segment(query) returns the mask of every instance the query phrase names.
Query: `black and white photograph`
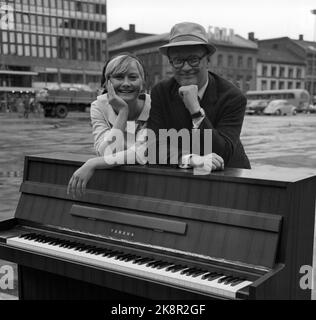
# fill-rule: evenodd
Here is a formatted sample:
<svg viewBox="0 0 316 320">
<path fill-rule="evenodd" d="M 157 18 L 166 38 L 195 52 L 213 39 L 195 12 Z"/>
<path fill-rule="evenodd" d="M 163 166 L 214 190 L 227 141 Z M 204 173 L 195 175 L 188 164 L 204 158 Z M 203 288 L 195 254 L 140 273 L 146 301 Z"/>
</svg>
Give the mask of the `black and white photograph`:
<svg viewBox="0 0 316 320">
<path fill-rule="evenodd" d="M 210 318 L 212 305 L 221 300 L 316 300 L 314 268 L 315 261 L 316 139 L 316 2 L 312 0 L 291 1 L 209 0 L 146 0 L 0 0 L 0 304 L 13 300 L 11 307 L 32 301 L 96 301 L 108 303 L 102 317 L 120 319 L 165 317 Z"/>
</svg>

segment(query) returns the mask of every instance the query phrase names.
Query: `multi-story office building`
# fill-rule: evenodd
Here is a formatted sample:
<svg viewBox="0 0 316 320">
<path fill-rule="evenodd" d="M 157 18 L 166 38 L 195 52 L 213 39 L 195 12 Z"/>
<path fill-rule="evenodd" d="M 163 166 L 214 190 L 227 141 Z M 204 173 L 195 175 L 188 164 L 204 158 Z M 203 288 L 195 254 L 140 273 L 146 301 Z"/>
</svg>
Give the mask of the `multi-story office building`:
<svg viewBox="0 0 316 320">
<path fill-rule="evenodd" d="M 298 57 L 289 51 L 282 49 L 278 50 L 267 48 L 261 48 L 259 45 L 259 51 L 257 67 L 257 90 L 266 90 L 289 89 L 305 89 L 305 82 L 306 64 L 303 58 Z"/>
<path fill-rule="evenodd" d="M 7 22 L 0 25 L 0 88 L 25 89 L 30 89 L 46 87 L 96 87 L 99 83 L 102 68 L 107 56 L 107 15 L 106 0 L 1 0 L 3 21 Z"/>
<path fill-rule="evenodd" d="M 233 35 L 229 38 L 217 39 L 209 39 L 214 43 L 217 48 L 216 52 L 211 58 L 209 69 L 229 80 L 238 86 L 242 91 L 253 90 L 256 88 L 256 68 L 258 47 L 256 43 L 237 35 Z M 109 46 L 109 52 L 110 56 L 123 51 L 129 51 L 138 55 L 143 61 L 148 74 L 148 78 L 147 85 L 150 90 L 159 80 L 172 76 L 172 70 L 167 57 L 161 55 L 158 48 L 168 42 L 169 38 L 169 33 L 159 34 L 160 35 L 147 36 L 142 38 L 129 41 L 119 45 Z"/>
</svg>

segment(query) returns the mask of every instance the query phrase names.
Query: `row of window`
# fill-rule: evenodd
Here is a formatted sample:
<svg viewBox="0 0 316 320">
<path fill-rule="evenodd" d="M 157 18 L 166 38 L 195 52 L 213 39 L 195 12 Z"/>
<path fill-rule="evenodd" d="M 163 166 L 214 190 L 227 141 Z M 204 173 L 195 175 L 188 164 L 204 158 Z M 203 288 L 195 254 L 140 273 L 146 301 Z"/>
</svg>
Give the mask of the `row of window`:
<svg viewBox="0 0 316 320">
<path fill-rule="evenodd" d="M 79 19 L 73 19 L 57 17 L 54 17 L 46 15 L 38 15 L 23 13 L 15 13 L 15 22 L 18 24 L 28 25 L 28 24 L 36 26 L 43 26 L 55 28 L 69 28 L 83 30 L 102 32 L 106 32 L 106 22 L 91 21 Z"/>
<path fill-rule="evenodd" d="M 42 12 L 42 10 L 46 11 L 51 8 L 52 9 L 58 9 L 70 11 L 74 12 L 75 11 L 80 11 L 85 13 L 98 14 L 106 14 L 106 5 L 103 1 L 99 1 L 103 3 L 91 3 L 79 1 L 63 0 L 16 0 L 12 1 L 7 1 L 8 3 L 23 4 L 23 9 L 27 9 L 28 6 L 32 6 L 35 7 L 37 12 Z"/>
<path fill-rule="evenodd" d="M 56 73 L 40 73 L 36 76 L 23 76 L 0 74 L 0 86 L 12 86 L 27 87 L 31 86 L 32 78 L 34 82 L 55 83 L 60 83 L 58 82 L 66 83 L 79 84 L 100 83 L 100 76 L 96 75 L 85 75 L 81 74 L 73 73 L 72 74 L 66 73 L 60 73 L 60 76 Z"/>
<path fill-rule="evenodd" d="M 238 68 L 242 68 L 247 67 L 245 68 L 252 69 L 253 67 L 253 58 L 251 57 L 237 56 L 237 57 L 233 55 L 227 55 L 226 58 L 223 54 L 219 54 L 215 57 L 215 62 L 214 59 L 210 60 L 218 66 L 216 67 L 227 67 L 232 68 L 236 67 Z"/>
<path fill-rule="evenodd" d="M 262 76 L 267 76 L 285 78 L 301 78 L 302 76 L 302 69 L 300 68 L 296 68 L 296 72 L 295 73 L 295 69 L 291 67 L 287 68 L 283 67 L 271 66 L 270 74 L 269 71 L 268 73 L 269 69 L 267 65 L 262 65 L 262 69 L 261 72 Z M 286 71 L 287 69 L 287 73 Z"/>
<path fill-rule="evenodd" d="M 30 44 L 14 44 L 2 43 L 0 46 L 0 54 L 7 55 L 30 56 L 44 58 L 56 58 L 89 61 L 104 61 L 106 56 L 106 42 L 104 41 L 92 39 L 81 39 L 62 37 L 54 37 L 37 35 L 37 39 L 37 41 L 32 41 L 33 37 L 36 37 L 33 33 L 30 38 L 28 34 L 24 34 L 26 41 Z"/>
<path fill-rule="evenodd" d="M 287 81 L 270 81 L 270 86 L 268 86 L 268 82 L 265 80 L 261 80 L 261 90 L 274 90 L 281 89 L 279 90 L 286 89 L 301 89 L 302 87 L 302 82 L 298 81 L 299 82 Z"/>
<path fill-rule="evenodd" d="M 85 76 L 86 80 L 84 82 L 84 76 L 83 74 L 79 74 L 73 73 L 74 74 L 66 73 L 61 73 L 60 76 L 60 82 L 65 83 L 78 83 L 76 84 L 83 83 L 87 83 L 85 84 L 94 83 L 99 83 L 100 81 L 100 76 L 96 75 L 87 75 Z M 35 82 L 42 82 L 49 83 L 54 82 L 58 83 L 59 81 L 58 74 L 56 73 L 39 73 L 38 76 L 35 76 L 34 79 Z"/>
</svg>

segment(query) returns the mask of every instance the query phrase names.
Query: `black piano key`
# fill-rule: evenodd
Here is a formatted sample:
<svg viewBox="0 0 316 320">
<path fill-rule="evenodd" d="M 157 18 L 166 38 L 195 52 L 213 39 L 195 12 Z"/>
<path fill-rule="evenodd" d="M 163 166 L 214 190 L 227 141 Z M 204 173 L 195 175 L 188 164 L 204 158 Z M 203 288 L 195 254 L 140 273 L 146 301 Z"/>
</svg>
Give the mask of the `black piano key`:
<svg viewBox="0 0 316 320">
<path fill-rule="evenodd" d="M 148 258 L 143 258 L 137 262 L 138 265 L 142 265 L 147 263 L 151 261 L 156 261 L 154 259 Z"/>
<path fill-rule="evenodd" d="M 124 252 L 118 251 L 114 251 L 108 255 L 106 256 L 110 258 L 113 257 L 114 257 L 123 253 Z"/>
<path fill-rule="evenodd" d="M 179 265 L 174 265 L 176 266 L 172 266 L 166 269 L 166 271 L 169 271 L 173 273 L 177 272 L 183 269 L 187 269 L 188 268 L 187 266 Z"/>
<path fill-rule="evenodd" d="M 237 278 L 236 280 L 231 283 L 230 282 L 230 286 L 235 286 L 243 282 L 244 281 L 246 281 L 246 279 L 241 278 Z"/>
<path fill-rule="evenodd" d="M 214 272 L 209 272 L 209 273 L 204 275 L 203 277 L 202 275 L 202 279 L 208 280 L 210 281 L 223 276 L 225 275 L 220 273 Z"/>
<path fill-rule="evenodd" d="M 174 263 L 170 263 L 166 262 L 162 264 L 161 264 L 155 268 L 159 269 L 162 269 L 168 266 L 174 265 Z"/>
<path fill-rule="evenodd" d="M 149 262 L 145 265 L 148 267 L 154 267 L 155 265 L 161 263 L 159 262 L 163 262 L 160 260 L 156 260 Z"/>
<path fill-rule="evenodd" d="M 193 277 L 197 277 L 203 274 L 206 274 L 208 272 L 205 270 L 200 270 L 202 269 L 198 270 L 192 274 L 190 275 Z"/>
<path fill-rule="evenodd" d="M 228 281 L 231 280 L 232 277 L 228 275 L 218 280 L 218 283 L 225 283 L 228 279 Z"/>
<path fill-rule="evenodd" d="M 194 268 L 187 268 L 183 270 L 179 273 L 183 275 L 185 274 L 188 274 L 192 271 L 196 269 Z"/>
</svg>

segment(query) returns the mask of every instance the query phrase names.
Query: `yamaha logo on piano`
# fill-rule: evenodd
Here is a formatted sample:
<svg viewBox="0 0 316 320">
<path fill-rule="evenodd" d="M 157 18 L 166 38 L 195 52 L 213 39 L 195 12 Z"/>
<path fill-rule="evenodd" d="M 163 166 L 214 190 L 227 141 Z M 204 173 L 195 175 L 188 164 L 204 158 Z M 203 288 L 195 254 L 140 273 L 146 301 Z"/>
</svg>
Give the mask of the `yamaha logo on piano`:
<svg viewBox="0 0 316 320">
<path fill-rule="evenodd" d="M 133 238 L 134 236 L 134 232 L 132 232 L 124 230 L 111 228 L 111 232 L 112 236 L 113 234 L 117 237 L 118 235 L 121 239 L 122 237 L 127 238 Z"/>
</svg>

